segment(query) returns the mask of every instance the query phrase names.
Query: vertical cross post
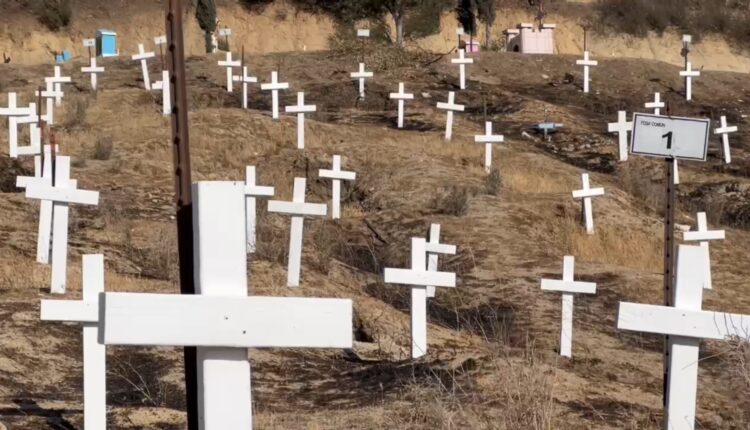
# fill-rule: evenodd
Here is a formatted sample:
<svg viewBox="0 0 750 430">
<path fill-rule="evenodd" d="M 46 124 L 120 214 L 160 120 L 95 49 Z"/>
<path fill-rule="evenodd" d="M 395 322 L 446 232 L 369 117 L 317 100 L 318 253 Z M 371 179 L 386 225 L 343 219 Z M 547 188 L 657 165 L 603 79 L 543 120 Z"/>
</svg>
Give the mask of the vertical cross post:
<svg viewBox="0 0 750 430">
<path fill-rule="evenodd" d="M 151 85 L 148 67 L 147 60 L 155 57 L 155 52 L 145 52 L 144 45 L 139 43 L 138 47 L 139 53 L 132 56 L 132 60 L 136 61 L 140 61 L 141 64 L 143 80 L 145 89 L 151 91 Z"/>
<path fill-rule="evenodd" d="M 448 254 L 452 255 L 456 254 L 456 246 L 440 243 L 441 225 L 433 223 L 430 227 L 429 233 L 429 237 L 426 244 L 427 258 L 427 271 L 434 272 L 438 271 L 439 254 Z M 436 289 L 434 286 L 427 286 L 427 297 L 430 298 L 435 297 Z"/>
<path fill-rule="evenodd" d="M 405 93 L 404 84 L 403 82 L 399 82 L 399 89 L 397 93 L 390 93 L 389 98 L 398 100 L 398 111 L 397 128 L 403 128 L 404 124 L 404 118 L 405 100 L 414 100 L 414 94 L 410 93 Z"/>
<path fill-rule="evenodd" d="M 274 194 L 274 187 L 256 185 L 256 171 L 255 166 L 246 166 L 245 197 L 246 227 L 246 250 L 248 254 L 256 252 L 256 221 L 257 217 L 256 204 L 256 199 L 260 197 L 272 197 Z"/>
</svg>

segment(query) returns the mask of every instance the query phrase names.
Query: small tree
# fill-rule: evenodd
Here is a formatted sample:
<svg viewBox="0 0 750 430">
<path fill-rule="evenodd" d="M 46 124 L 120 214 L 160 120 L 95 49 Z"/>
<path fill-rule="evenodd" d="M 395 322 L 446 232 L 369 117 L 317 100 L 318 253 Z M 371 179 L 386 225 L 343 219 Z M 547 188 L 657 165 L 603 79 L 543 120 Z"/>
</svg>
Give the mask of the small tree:
<svg viewBox="0 0 750 430">
<path fill-rule="evenodd" d="M 213 35 L 216 29 L 217 22 L 216 7 L 214 0 L 198 0 L 196 7 L 196 15 L 200 28 L 204 31 L 205 37 L 205 45 L 207 53 L 212 53 L 214 49 L 213 42 Z"/>
<path fill-rule="evenodd" d="M 403 47 L 404 41 L 404 18 L 406 11 L 419 5 L 419 1 L 415 0 L 386 0 L 382 2 L 382 7 L 389 13 L 390 13 L 394 21 L 396 28 L 396 42 L 399 47 Z"/>
<path fill-rule="evenodd" d="M 476 7 L 475 0 L 458 0 L 458 4 L 456 8 L 456 13 L 457 19 L 463 28 L 465 32 L 469 33 L 470 37 L 470 42 L 473 42 L 473 37 L 476 32 L 476 12 L 475 14 Z"/>
<path fill-rule="evenodd" d="M 496 16 L 496 8 L 494 0 L 475 0 L 477 5 L 478 15 L 479 19 L 483 21 L 485 25 L 485 46 L 489 49 L 491 42 L 491 38 L 492 26 L 494 23 Z"/>
</svg>

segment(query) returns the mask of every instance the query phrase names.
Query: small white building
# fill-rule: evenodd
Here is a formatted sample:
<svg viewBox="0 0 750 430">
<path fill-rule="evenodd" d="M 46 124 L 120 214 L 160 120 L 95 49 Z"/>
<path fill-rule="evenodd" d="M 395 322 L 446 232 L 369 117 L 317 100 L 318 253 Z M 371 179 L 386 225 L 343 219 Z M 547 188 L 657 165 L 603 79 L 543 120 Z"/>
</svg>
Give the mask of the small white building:
<svg viewBox="0 0 750 430">
<path fill-rule="evenodd" d="M 518 52 L 528 54 L 553 54 L 555 45 L 554 40 L 554 31 L 557 24 L 543 24 L 539 30 L 535 30 L 533 24 L 529 23 L 521 23 L 514 29 L 509 29 L 504 32 L 506 39 L 506 52 Z"/>
</svg>

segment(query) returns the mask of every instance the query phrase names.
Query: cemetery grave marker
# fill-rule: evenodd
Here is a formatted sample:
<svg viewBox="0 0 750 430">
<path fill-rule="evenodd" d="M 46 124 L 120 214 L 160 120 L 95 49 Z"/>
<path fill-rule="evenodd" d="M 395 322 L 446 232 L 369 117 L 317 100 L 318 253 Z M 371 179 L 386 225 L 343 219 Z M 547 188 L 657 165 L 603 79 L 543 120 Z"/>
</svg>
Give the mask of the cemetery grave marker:
<svg viewBox="0 0 750 430">
<path fill-rule="evenodd" d="M 35 95 L 46 99 L 46 109 L 44 117 L 48 125 L 54 125 L 54 100 L 59 96 L 61 96 L 61 90 L 56 89 L 54 82 L 48 81 L 44 90 L 36 90 Z"/>
<path fill-rule="evenodd" d="M 17 157 L 18 137 L 18 130 L 16 124 L 12 120 L 13 118 L 18 117 L 30 116 L 35 114 L 35 104 L 32 105 L 31 103 L 29 107 L 20 107 L 17 103 L 17 96 L 15 92 L 8 92 L 8 107 L 0 107 L 0 116 L 4 116 L 8 117 L 9 133 L 9 155 L 12 159 Z"/>
<path fill-rule="evenodd" d="M 232 80 L 242 83 L 242 108 L 247 110 L 248 106 L 248 91 L 249 83 L 257 83 L 259 78 L 248 75 L 248 67 L 243 65 L 241 69 L 242 71 L 242 75 L 234 75 Z"/>
<path fill-rule="evenodd" d="M 97 73 L 105 73 L 105 68 L 101 66 L 97 66 L 96 57 L 92 56 L 90 59 L 90 66 L 85 66 L 81 68 L 81 72 L 84 73 L 90 74 L 90 78 L 91 86 L 92 90 L 97 91 Z"/>
<path fill-rule="evenodd" d="M 706 276 L 704 284 L 704 289 L 712 289 L 712 283 L 710 258 L 709 241 L 725 239 L 725 230 L 708 230 L 707 218 L 705 212 L 697 212 L 697 230 L 693 231 L 683 232 L 683 241 L 699 241 L 700 246 L 706 248 L 705 258 L 706 257 L 705 264 L 706 268 L 705 272 Z"/>
<path fill-rule="evenodd" d="M 364 100 L 366 91 L 365 90 L 365 79 L 374 77 L 374 73 L 365 71 L 365 65 L 362 61 L 359 64 L 359 71 L 350 73 L 351 78 L 359 81 L 359 96 L 358 94 L 359 99 Z"/>
<path fill-rule="evenodd" d="M 414 100 L 414 93 L 405 93 L 404 83 L 400 81 L 399 85 L 399 89 L 397 93 L 390 93 L 389 98 L 392 99 L 398 100 L 398 111 L 397 128 L 403 128 L 404 124 L 404 118 L 405 100 Z"/>
<path fill-rule="evenodd" d="M 52 151 L 51 145 L 44 145 L 44 154 L 43 156 L 39 150 L 34 157 L 34 176 L 22 176 L 20 175 L 16 177 L 16 187 L 18 188 L 25 189 L 28 183 L 44 179 L 45 181 L 49 180 L 51 172 L 51 165 L 45 169 L 43 169 L 44 159 L 49 159 Z M 73 188 L 77 187 L 77 180 L 71 180 L 70 184 Z M 51 217 L 49 217 L 48 222 L 49 227 L 51 227 Z M 39 261 L 46 264 L 48 261 Z M 49 245 L 49 240 L 47 240 L 47 245 Z M 47 234 L 47 238 L 49 239 L 49 234 Z M 47 202 L 50 203 L 50 209 L 51 207 L 51 202 Z M 47 255 L 49 252 L 47 249 Z"/>
<path fill-rule="evenodd" d="M 323 178 L 332 179 L 332 220 L 340 219 L 341 182 L 343 180 L 354 181 L 356 177 L 356 173 L 352 171 L 345 171 L 341 170 L 341 155 L 334 155 L 333 158 L 332 169 L 319 169 L 319 177 Z"/>
<path fill-rule="evenodd" d="M 316 112 L 317 108 L 316 105 L 304 105 L 304 92 L 297 92 L 297 105 L 285 106 L 285 112 L 289 113 L 293 113 L 297 115 L 297 145 L 298 149 L 304 149 L 305 143 L 305 114 Z"/>
<path fill-rule="evenodd" d="M 154 90 L 162 90 L 162 97 L 163 115 L 167 116 L 171 114 L 172 111 L 171 106 L 171 101 L 169 79 L 169 70 L 162 70 L 162 79 L 153 83 L 152 88 Z"/>
<path fill-rule="evenodd" d="M 54 76 L 50 77 L 45 77 L 45 82 L 50 82 L 54 83 L 55 87 L 55 106 L 61 106 L 62 102 L 62 98 L 64 94 L 62 90 L 62 83 L 71 83 L 72 81 L 71 76 L 62 76 L 60 66 L 54 66 Z"/>
<path fill-rule="evenodd" d="M 279 119 L 279 91 L 289 89 L 289 82 L 278 82 L 278 71 L 273 71 L 270 83 L 261 84 L 261 90 L 266 91 L 272 91 L 272 119 Z"/>
<path fill-rule="evenodd" d="M 665 103 L 664 102 L 660 100 L 660 93 L 655 91 L 654 96 L 654 100 L 651 102 L 646 102 L 643 107 L 650 109 L 654 109 L 654 110 L 653 114 L 657 116 L 661 115 L 660 114 L 660 109 L 665 107 Z"/>
<path fill-rule="evenodd" d="M 439 109 L 446 110 L 446 119 L 445 140 L 450 141 L 452 137 L 453 117 L 454 111 L 463 112 L 466 106 L 455 103 L 455 93 L 451 90 L 448 97 L 448 102 L 437 102 L 437 108 Z"/>
<path fill-rule="evenodd" d="M 229 50 L 226 54 L 226 59 L 222 61 L 218 61 L 218 65 L 226 68 L 227 84 L 227 91 L 231 93 L 233 90 L 233 68 L 237 67 L 241 67 L 242 63 L 238 60 L 232 60 L 232 54 Z"/>
<path fill-rule="evenodd" d="M 256 203 L 256 199 L 262 197 L 272 197 L 274 194 L 274 187 L 266 186 L 261 186 L 256 184 L 256 171 L 255 166 L 246 166 L 245 195 L 246 229 L 246 249 L 248 254 L 256 252 L 256 222 L 257 216 Z"/>
<path fill-rule="evenodd" d="M 627 111 L 618 111 L 618 121 L 616 122 L 608 123 L 608 132 L 613 133 L 613 132 L 618 134 L 619 161 L 627 161 L 628 157 L 628 133 L 632 131 L 633 127 L 633 121 L 627 122 Z"/>
<path fill-rule="evenodd" d="M 90 59 L 94 57 L 92 53 L 92 48 L 94 48 L 96 44 L 96 39 L 92 38 L 87 38 L 89 39 L 83 39 L 82 44 L 82 45 L 87 48 Z"/>
<path fill-rule="evenodd" d="M 26 116 L 13 116 L 9 117 L 9 157 L 16 158 L 21 155 L 33 155 L 41 153 L 41 133 L 38 125 L 39 119 L 36 113 L 36 103 L 29 103 L 29 109 L 33 114 Z M 29 124 L 29 128 L 30 142 L 28 146 L 19 146 L 18 139 L 18 127 L 25 124 Z"/>
<path fill-rule="evenodd" d="M 427 254 L 427 270 L 434 272 L 438 271 L 438 260 L 440 254 L 455 255 L 456 253 L 456 246 L 447 244 L 440 243 L 440 238 L 441 228 L 440 224 L 432 223 L 429 232 L 429 237 L 425 245 L 425 247 Z M 430 298 L 435 297 L 436 290 L 434 286 L 427 286 L 426 289 L 427 297 Z"/>
<path fill-rule="evenodd" d="M 685 77 L 686 83 L 686 100 L 692 100 L 692 79 L 700 76 L 700 71 L 696 70 L 692 70 L 690 62 L 687 62 L 684 71 L 680 71 L 678 75 Z"/>
<path fill-rule="evenodd" d="M 462 90 L 466 88 L 466 64 L 473 64 L 474 60 L 471 58 L 465 58 L 465 49 L 458 49 L 459 57 L 451 59 L 451 63 L 459 65 L 459 86 Z"/>
<path fill-rule="evenodd" d="M 139 53 L 131 56 L 132 60 L 136 61 L 140 61 L 141 65 L 144 85 L 145 90 L 151 90 L 151 86 L 149 72 L 147 62 L 149 58 L 155 58 L 155 52 L 145 52 L 144 45 L 139 43 L 138 48 Z"/>
<path fill-rule="evenodd" d="M 726 164 L 731 164 L 731 158 L 729 142 L 729 133 L 738 132 L 738 126 L 727 126 L 726 116 L 722 115 L 720 118 L 720 127 L 714 130 L 714 134 L 720 134 L 722 141 L 722 152 L 724 156 L 724 160 Z"/>
<path fill-rule="evenodd" d="M 591 198 L 604 195 L 604 188 L 590 188 L 589 177 L 589 173 L 582 173 L 582 189 L 573 191 L 572 194 L 574 199 L 581 199 L 583 205 L 582 212 L 587 234 L 594 234 L 594 227 L 592 203 Z"/>
<path fill-rule="evenodd" d="M 576 60 L 576 65 L 582 65 L 584 70 L 583 81 L 583 93 L 589 93 L 589 86 L 590 82 L 589 71 L 589 67 L 593 67 L 598 65 L 598 61 L 592 60 L 589 59 L 589 51 L 584 51 L 584 58 L 580 60 Z"/>
<path fill-rule="evenodd" d="M 504 142 L 504 135 L 493 135 L 492 130 L 493 126 L 491 121 L 485 121 L 485 135 L 475 135 L 474 138 L 475 143 L 485 144 L 485 154 L 484 169 L 487 174 L 491 173 L 492 157 L 492 145 Z"/>
</svg>

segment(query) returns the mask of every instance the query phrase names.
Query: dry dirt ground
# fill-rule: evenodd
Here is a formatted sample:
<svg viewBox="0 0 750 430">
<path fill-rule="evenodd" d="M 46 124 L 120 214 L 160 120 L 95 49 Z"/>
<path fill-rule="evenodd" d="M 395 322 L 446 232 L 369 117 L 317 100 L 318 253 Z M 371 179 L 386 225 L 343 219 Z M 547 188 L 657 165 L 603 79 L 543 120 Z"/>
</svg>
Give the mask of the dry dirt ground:
<svg viewBox="0 0 750 430">
<path fill-rule="evenodd" d="M 443 142 L 444 115 L 434 108 L 457 84 L 457 71 L 444 56 L 370 52 L 367 64 L 376 71 L 365 101 L 357 102 L 355 87 L 348 74 L 357 67 L 355 53 L 329 52 L 248 57 L 251 70 L 266 82 L 276 67 L 291 85 L 281 104 L 293 104 L 298 90 L 319 107 L 308 122 L 306 150 L 296 150 L 294 118 L 270 119 L 270 97 L 252 86 L 249 111 L 241 111 L 239 93 L 228 94 L 216 57 L 190 58 L 188 67 L 193 175 L 196 180 L 242 180 L 245 165 L 257 165 L 261 183 L 275 185 L 278 197 L 289 198 L 294 176 L 308 177 L 308 201 L 328 202 L 331 186 L 317 177 L 316 169 L 329 165 L 332 154 L 343 154 L 345 168 L 358 172 L 357 182 L 345 185 L 343 221 L 311 220 L 305 227 L 302 288 L 292 291 L 285 286 L 289 219 L 267 214 L 260 204 L 259 248 L 249 267 L 250 294 L 350 297 L 355 301 L 355 346 L 352 351 L 252 350 L 254 409 L 257 429 L 378 429 L 389 428 L 586 429 L 659 428 L 661 419 L 661 337 L 616 331 L 616 305 L 621 300 L 662 303 L 662 203 L 664 162 L 635 156 L 625 163 L 616 163 L 616 139 L 604 131 L 619 109 L 637 110 L 659 90 L 675 115 L 717 117 L 723 114 L 741 130 L 731 138 L 734 164 L 722 166 L 717 139 L 712 137 L 708 163 L 682 163 L 678 222 L 692 225 L 696 210 L 708 210 L 710 226 L 727 229 L 727 240 L 711 246 L 715 290 L 706 292 L 704 308 L 750 313 L 747 290 L 750 213 L 750 146 L 745 115 L 750 86 L 745 75 L 706 71 L 695 84 L 693 103 L 685 103 L 676 67 L 655 61 L 599 59 L 589 96 L 580 92 L 581 75 L 572 56 L 523 56 L 516 54 L 481 54 L 469 69 L 468 89 L 456 95 L 468 108 L 458 116 L 453 142 Z M 63 151 L 73 157 L 73 174 L 82 188 L 101 191 L 99 207 L 73 207 L 70 225 L 68 299 L 80 298 L 80 255 L 99 251 L 106 256 L 107 291 L 178 292 L 169 121 L 161 116 L 160 95 L 143 90 L 138 65 L 124 59 L 106 62 L 99 94 L 93 94 L 77 63 L 63 67 L 73 75 L 55 133 Z M 3 127 L 0 172 L 0 419 L 9 429 L 80 428 L 82 421 L 81 327 L 39 321 L 39 301 L 48 296 L 49 269 L 34 262 L 38 206 L 13 187 L 16 174 L 31 172 L 32 163 L 7 159 L 7 131 Z M 120 429 L 184 427 L 180 350 L 169 348 L 108 348 L 109 427 Z M 444 242 L 458 245 L 458 255 L 441 259 L 441 270 L 457 271 L 459 283 L 455 290 L 441 290 L 429 304 L 429 353 L 423 360 L 409 360 L 408 289 L 382 283 L 383 267 L 408 267 L 410 236 L 424 236 L 433 221 L 442 224 Z M 747 351 L 733 342 L 705 342 L 701 353 L 698 421 L 704 429 L 746 429 L 749 421 Z M 597 294 L 575 298 L 573 360 L 557 355 L 561 296 L 540 292 L 540 277 L 560 277 L 563 256 L 576 255 L 576 278 L 598 282 Z M 579 225 L 579 205 L 570 197 L 585 170 L 608 193 L 594 202 L 596 234 L 588 237 Z M 25 103 L 50 67 L 5 65 L 0 76 L 0 91 L 18 91 Z M 471 136 L 482 133 L 485 115 L 506 138 L 493 157 L 502 180 L 490 181 L 482 169 L 483 149 Z M 406 130 L 395 129 L 395 106 L 387 98 L 402 80 L 417 98 L 407 106 Z M 565 125 L 549 142 L 521 137 L 522 130 L 546 117 Z"/>
</svg>

